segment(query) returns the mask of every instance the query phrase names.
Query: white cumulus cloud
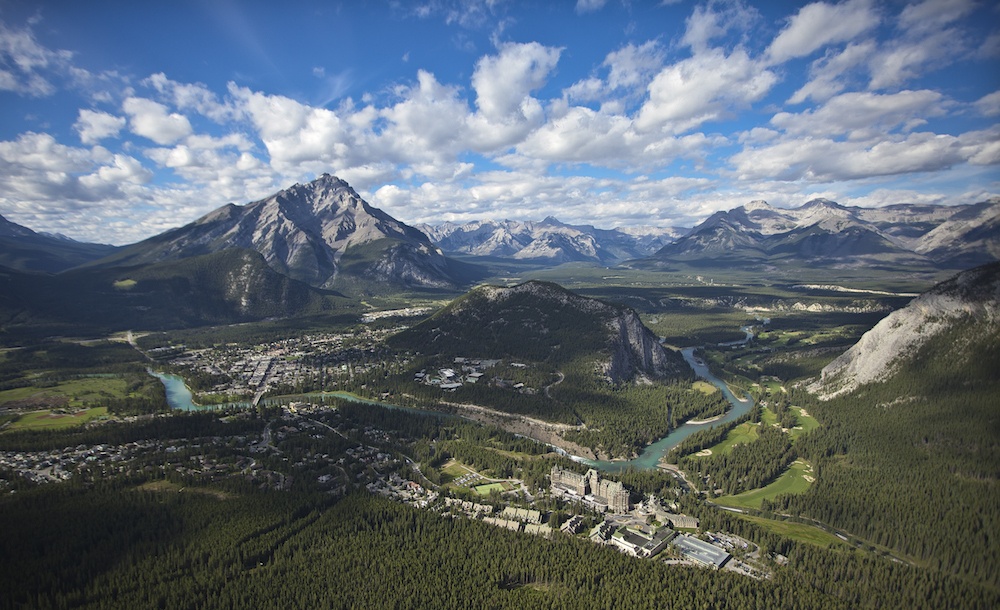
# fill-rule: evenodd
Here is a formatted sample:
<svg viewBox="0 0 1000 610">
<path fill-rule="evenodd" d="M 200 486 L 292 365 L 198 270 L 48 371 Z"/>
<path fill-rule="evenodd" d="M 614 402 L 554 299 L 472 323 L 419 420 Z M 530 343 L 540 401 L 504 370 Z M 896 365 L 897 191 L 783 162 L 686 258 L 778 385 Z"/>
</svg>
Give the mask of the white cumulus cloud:
<svg viewBox="0 0 1000 610">
<path fill-rule="evenodd" d="M 749 57 L 745 50 L 737 49 L 727 56 L 721 49 L 713 49 L 666 67 L 656 76 L 648 87 L 649 97 L 636 118 L 636 126 L 641 130 L 664 129 L 674 133 L 684 132 L 707 121 L 718 119 L 735 108 L 740 108 L 761 99 L 777 81 L 777 76 Z"/>
<path fill-rule="evenodd" d="M 171 113 L 167 107 L 157 102 L 145 98 L 129 97 L 122 103 L 122 109 L 129 117 L 130 128 L 133 133 L 147 138 L 160 145 L 165 145 L 173 143 L 191 134 L 193 129 L 187 117 L 178 113 Z"/>
<path fill-rule="evenodd" d="M 103 139 L 117 136 L 126 123 L 126 119 L 108 113 L 86 109 L 80 109 L 78 119 L 74 125 L 79 135 L 81 141 L 85 144 L 94 144 Z"/>
</svg>

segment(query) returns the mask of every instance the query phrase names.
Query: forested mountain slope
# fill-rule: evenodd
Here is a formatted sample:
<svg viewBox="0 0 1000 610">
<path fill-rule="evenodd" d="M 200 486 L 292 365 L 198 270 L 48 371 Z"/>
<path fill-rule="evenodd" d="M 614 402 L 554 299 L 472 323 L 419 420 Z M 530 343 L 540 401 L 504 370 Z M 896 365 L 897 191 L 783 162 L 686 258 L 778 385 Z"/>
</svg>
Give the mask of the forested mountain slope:
<svg viewBox="0 0 1000 610">
<path fill-rule="evenodd" d="M 782 514 L 793 513 L 821 521 L 888 548 L 918 562 L 1000 591 L 1000 547 L 994 534 L 1000 530 L 1000 328 L 997 311 L 1000 265 L 994 264 L 965 272 L 939 285 L 884 320 L 825 372 L 826 383 L 849 371 L 851 384 L 832 386 L 822 383 L 813 386 L 828 400 L 816 401 L 801 393 L 795 398 L 824 424 L 796 447 L 816 466 L 817 481 L 804 495 L 780 497 L 764 506 Z"/>
</svg>

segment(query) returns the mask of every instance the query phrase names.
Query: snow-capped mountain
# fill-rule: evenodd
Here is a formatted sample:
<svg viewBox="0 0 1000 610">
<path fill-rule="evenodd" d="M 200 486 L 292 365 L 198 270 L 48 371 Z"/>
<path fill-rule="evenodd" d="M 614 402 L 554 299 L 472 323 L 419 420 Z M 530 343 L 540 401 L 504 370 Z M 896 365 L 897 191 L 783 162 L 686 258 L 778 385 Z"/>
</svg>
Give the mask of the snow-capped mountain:
<svg viewBox="0 0 1000 610">
<path fill-rule="evenodd" d="M 166 232 L 125 248 L 115 255 L 99 262 L 101 266 L 143 264 L 190 257 L 233 248 L 251 249 L 261 253 L 272 268 L 293 278 L 318 287 L 333 287 L 343 269 L 350 277 L 415 286 L 442 287 L 456 284 L 457 267 L 418 230 L 369 205 L 345 181 L 327 174 L 307 184 L 297 184 L 264 199 L 241 206 L 228 204 L 183 227 Z"/>
<path fill-rule="evenodd" d="M 610 263 L 647 256 L 683 234 L 683 230 L 674 228 L 638 227 L 606 230 L 593 227 L 564 224 L 550 216 L 541 221 L 483 220 L 461 224 L 447 223 L 436 225 L 416 225 L 435 243 L 445 251 L 484 256 L 539 261 L 556 264 L 574 261 L 587 261 Z"/>
</svg>

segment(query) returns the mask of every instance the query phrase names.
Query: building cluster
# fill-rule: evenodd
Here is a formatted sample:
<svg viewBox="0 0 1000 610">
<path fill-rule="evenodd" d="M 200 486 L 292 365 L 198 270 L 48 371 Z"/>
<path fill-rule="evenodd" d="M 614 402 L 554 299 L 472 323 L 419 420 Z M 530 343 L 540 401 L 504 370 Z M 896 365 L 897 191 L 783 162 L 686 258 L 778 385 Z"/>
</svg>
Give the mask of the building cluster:
<svg viewBox="0 0 1000 610">
<path fill-rule="evenodd" d="M 493 376 L 484 382 L 486 371 L 500 364 L 502 360 L 490 359 L 476 359 L 464 357 L 455 357 L 452 366 L 439 368 L 436 372 L 424 369 L 414 374 L 414 382 L 437 387 L 446 391 L 453 391 L 465 385 L 484 383 L 504 389 L 512 389 L 523 394 L 536 394 L 538 390 L 522 382 L 497 376 Z M 512 362 L 508 366 L 513 369 L 529 369 L 528 364 Z"/>
<path fill-rule="evenodd" d="M 500 360 L 478 359 L 471 359 L 457 356 L 454 360 L 454 366 L 439 369 L 436 375 L 431 374 L 424 370 L 417 372 L 414 376 L 414 381 L 428 385 L 436 386 L 446 391 L 452 391 L 467 384 L 476 384 L 481 380 L 487 370 L 499 364 Z"/>
<path fill-rule="evenodd" d="M 521 531 L 531 534 L 547 536 L 551 535 L 552 530 L 547 524 L 543 524 L 540 511 L 509 506 L 504 508 L 498 517 L 487 517 L 482 520 L 489 524 L 515 531 Z"/>
<path fill-rule="evenodd" d="M 373 367 L 384 365 L 386 357 L 382 343 L 386 335 L 395 329 L 378 329 L 362 328 L 354 333 L 326 333 L 306 335 L 255 345 L 221 345 L 206 349 L 189 350 L 184 346 L 172 346 L 150 349 L 145 353 L 154 359 L 217 377 L 221 380 L 211 389 L 212 393 L 241 395 L 270 390 L 282 385 L 295 387 L 309 380 L 321 380 L 324 385 L 337 385 L 338 379 L 365 373 Z"/>
<path fill-rule="evenodd" d="M 36 483 L 45 483 L 69 480 L 84 466 L 99 466 L 118 463 L 128 459 L 137 451 L 143 449 L 146 444 L 130 443 L 126 445 L 81 445 L 60 450 L 42 451 L 0 451 L 0 467 L 16 472 L 29 481 Z M 149 446 L 155 445 L 150 441 Z"/>
<path fill-rule="evenodd" d="M 428 307 L 409 307 L 400 309 L 370 312 L 364 313 L 361 318 L 363 323 L 370 323 L 380 319 L 393 318 L 419 317 L 428 315 L 432 310 Z"/>
<path fill-rule="evenodd" d="M 621 526 L 611 535 L 611 543 L 617 547 L 623 552 L 641 558 L 650 558 L 660 553 L 675 536 L 675 532 L 669 528 L 663 527 L 652 530 L 648 530 L 625 526 Z"/>
<path fill-rule="evenodd" d="M 550 473 L 550 481 L 552 494 L 567 500 L 578 500 L 595 508 L 619 514 L 628 513 L 630 506 L 629 492 L 622 483 L 601 478 L 595 469 L 591 469 L 585 474 L 580 474 L 554 465 Z"/>
<path fill-rule="evenodd" d="M 665 506 L 661 500 L 650 494 L 646 499 L 635 507 L 636 514 L 640 516 L 650 516 L 660 523 L 665 525 L 669 525 L 675 529 L 698 529 L 699 523 L 697 518 L 686 515 L 670 512 L 669 508 Z"/>
<path fill-rule="evenodd" d="M 376 493 L 418 508 L 426 508 L 439 497 L 438 492 L 426 489 L 418 483 L 402 478 L 396 473 L 390 473 L 387 477 L 375 479 L 366 485 L 366 489 L 372 493 Z"/>
<path fill-rule="evenodd" d="M 715 545 L 692 536 L 681 534 L 674 539 L 673 544 L 685 558 L 701 565 L 715 569 L 720 569 L 730 560 L 731 556 L 727 551 Z"/>
</svg>

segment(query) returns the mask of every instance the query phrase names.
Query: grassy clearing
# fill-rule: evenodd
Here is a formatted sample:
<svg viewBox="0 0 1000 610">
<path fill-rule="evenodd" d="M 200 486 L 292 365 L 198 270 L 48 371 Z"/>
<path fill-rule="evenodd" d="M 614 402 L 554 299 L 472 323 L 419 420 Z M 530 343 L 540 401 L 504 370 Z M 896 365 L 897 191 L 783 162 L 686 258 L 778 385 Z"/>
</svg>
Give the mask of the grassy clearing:
<svg viewBox="0 0 1000 610">
<path fill-rule="evenodd" d="M 763 425 L 768 426 L 772 426 L 775 424 L 779 423 L 777 416 L 773 411 L 768 408 L 763 408 L 761 415 L 761 421 Z"/>
<path fill-rule="evenodd" d="M 753 442 L 759 438 L 759 428 L 758 424 L 751 422 L 746 422 L 737 426 L 727 434 L 726 438 L 715 445 L 695 455 L 700 457 L 702 456 L 726 454 L 730 453 L 735 445 Z"/>
<path fill-rule="evenodd" d="M 81 406 L 87 402 L 94 402 L 110 398 L 114 399 L 125 398 L 127 393 L 127 384 L 125 380 L 117 377 L 83 377 L 53 384 L 49 387 L 29 386 L 0 391 L 0 404 L 15 402 L 37 402 L 42 403 L 53 400 L 61 400 L 70 406 Z"/>
<path fill-rule="evenodd" d="M 719 391 L 718 388 L 711 384 L 704 381 L 699 381 L 692 382 L 692 389 L 697 390 L 701 392 L 706 395 L 710 395 L 715 393 Z"/>
<path fill-rule="evenodd" d="M 836 545 L 844 545 L 842 541 L 832 534 L 816 526 L 788 521 L 774 520 L 740 513 L 739 517 L 755 523 L 770 531 L 794 540 L 826 548 Z"/>
<path fill-rule="evenodd" d="M 8 430 L 54 430 L 67 428 L 83 424 L 94 419 L 107 416 L 107 407 L 97 407 L 70 413 L 60 413 L 49 410 L 38 411 L 22 415 L 8 426 Z"/>
<path fill-rule="evenodd" d="M 164 480 L 157 480 L 148 482 L 138 486 L 138 490 L 160 493 L 191 493 L 209 496 L 221 500 L 226 500 L 237 496 L 232 494 L 218 490 L 204 487 L 196 487 L 182 486 L 176 483 Z"/>
<path fill-rule="evenodd" d="M 499 482 L 495 483 L 491 483 L 477 486 L 472 489 L 480 496 L 488 496 L 491 491 L 495 490 L 500 493 L 508 491 L 510 487 L 509 484 Z"/>
<path fill-rule="evenodd" d="M 819 427 L 820 423 L 810 414 L 805 409 L 795 406 L 790 407 L 796 414 L 801 430 L 793 430 L 793 437 L 807 433 Z"/>
<path fill-rule="evenodd" d="M 440 469 L 441 475 L 441 484 L 447 486 L 458 488 L 467 488 L 471 489 L 474 485 L 483 481 L 482 475 L 473 469 L 452 458 Z M 462 483 L 457 482 L 462 479 Z M 479 475 L 477 476 L 468 476 L 470 475 Z M 468 477 L 463 480 L 462 477 Z"/>
<path fill-rule="evenodd" d="M 794 462 L 779 478 L 767 486 L 732 496 L 725 496 L 715 499 L 714 502 L 720 505 L 736 508 L 750 508 L 759 509 L 764 499 L 771 499 L 783 494 L 797 494 L 804 493 L 811 486 L 813 479 L 813 470 L 811 465 L 804 460 L 800 459 Z"/>
</svg>

